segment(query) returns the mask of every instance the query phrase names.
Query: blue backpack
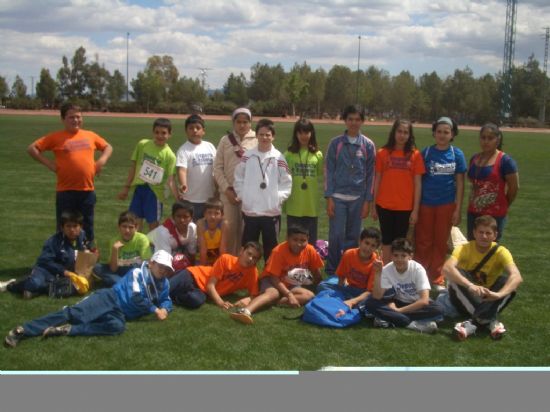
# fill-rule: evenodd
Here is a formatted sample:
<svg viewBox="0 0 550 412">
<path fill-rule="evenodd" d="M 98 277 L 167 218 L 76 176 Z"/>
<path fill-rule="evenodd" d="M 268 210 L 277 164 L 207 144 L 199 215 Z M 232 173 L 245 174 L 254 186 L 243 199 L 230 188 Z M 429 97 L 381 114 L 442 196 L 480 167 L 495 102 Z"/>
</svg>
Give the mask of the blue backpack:
<svg viewBox="0 0 550 412">
<path fill-rule="evenodd" d="M 358 323 L 362 317 L 361 312 L 357 309 L 350 309 L 344 302 L 343 295 L 333 290 L 323 290 L 304 306 L 304 311 L 301 319 L 305 322 L 327 327 L 342 328 Z"/>
</svg>

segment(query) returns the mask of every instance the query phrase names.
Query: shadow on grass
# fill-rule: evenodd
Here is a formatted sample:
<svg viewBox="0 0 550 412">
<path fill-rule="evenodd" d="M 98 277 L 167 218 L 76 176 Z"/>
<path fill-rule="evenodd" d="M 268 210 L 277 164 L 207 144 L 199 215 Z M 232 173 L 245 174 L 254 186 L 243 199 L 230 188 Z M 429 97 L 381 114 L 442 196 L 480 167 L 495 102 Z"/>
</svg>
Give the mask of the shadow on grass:
<svg viewBox="0 0 550 412">
<path fill-rule="evenodd" d="M 32 268 L 30 267 L 22 267 L 20 268 L 14 268 L 0 269 L 0 278 L 1 280 L 12 278 L 17 278 L 25 276 L 31 273 Z"/>
</svg>

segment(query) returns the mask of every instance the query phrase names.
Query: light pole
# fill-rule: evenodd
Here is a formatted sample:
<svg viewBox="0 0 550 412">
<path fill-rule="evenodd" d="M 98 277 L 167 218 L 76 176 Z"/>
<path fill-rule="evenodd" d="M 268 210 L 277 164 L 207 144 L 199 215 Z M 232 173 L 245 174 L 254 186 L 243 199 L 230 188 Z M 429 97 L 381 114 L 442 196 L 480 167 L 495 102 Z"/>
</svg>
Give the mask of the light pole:
<svg viewBox="0 0 550 412">
<path fill-rule="evenodd" d="M 131 33 L 127 32 L 127 45 L 126 43 L 127 49 L 126 69 L 126 100 L 128 103 L 129 99 L 129 38 L 130 34 Z"/>
<path fill-rule="evenodd" d="M 359 102 L 358 98 L 359 94 L 359 89 L 360 69 L 360 61 L 361 41 L 361 35 L 359 35 L 358 38 L 358 50 L 357 67 L 357 71 L 356 90 L 356 103 L 358 104 Z"/>
</svg>

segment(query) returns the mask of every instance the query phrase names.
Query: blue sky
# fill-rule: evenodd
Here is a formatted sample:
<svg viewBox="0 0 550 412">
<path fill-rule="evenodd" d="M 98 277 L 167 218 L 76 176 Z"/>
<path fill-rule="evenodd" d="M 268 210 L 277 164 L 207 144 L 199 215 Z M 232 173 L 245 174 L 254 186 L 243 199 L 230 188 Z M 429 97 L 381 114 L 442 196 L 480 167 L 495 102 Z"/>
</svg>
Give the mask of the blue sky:
<svg viewBox="0 0 550 412">
<path fill-rule="evenodd" d="M 129 55 L 130 79 L 144 68 L 147 58 L 155 54 L 172 56 L 181 75 L 194 78 L 200 75 L 199 67 L 208 67 L 207 84 L 212 88 L 222 87 L 229 74 L 243 72 L 248 78 L 251 66 L 257 62 L 272 64 L 281 63 L 288 71 L 295 62 L 308 62 L 313 68 L 322 67 L 328 70 L 335 64 L 345 65 L 353 69 L 357 68 L 358 35 L 361 35 L 361 69 L 374 65 L 394 75 L 406 69 L 416 76 L 436 70 L 442 78 L 468 66 L 478 76 L 488 73 L 497 73 L 502 66 L 506 1 L 372 0 L 294 0 L 193 0 L 138 1 L 132 0 L 49 0 L 39 2 L 28 0 L 0 0 L 0 75 L 5 77 L 11 86 L 16 74 L 20 75 L 30 88 L 32 76 L 36 82 L 42 67 L 48 68 L 54 77 L 61 64 L 62 55 L 71 58 L 78 46 L 84 46 L 91 61 L 96 58 L 112 72 L 117 69 L 126 74 L 126 33 L 130 32 Z M 544 27 L 550 25 L 550 3 L 546 0 L 518 1 L 516 63 L 521 65 L 532 53 L 542 63 L 544 52 Z"/>
</svg>

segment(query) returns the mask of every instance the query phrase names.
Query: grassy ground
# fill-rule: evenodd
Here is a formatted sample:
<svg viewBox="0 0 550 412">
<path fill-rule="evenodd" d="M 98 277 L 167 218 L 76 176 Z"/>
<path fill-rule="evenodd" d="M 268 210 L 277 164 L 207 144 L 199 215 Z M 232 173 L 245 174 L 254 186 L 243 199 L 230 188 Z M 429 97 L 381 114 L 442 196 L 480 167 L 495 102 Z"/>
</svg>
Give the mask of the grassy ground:
<svg viewBox="0 0 550 412">
<path fill-rule="evenodd" d="M 62 338 L 43 341 L 34 339 L 22 342 L 16 350 L 0 349 L 0 370 L 315 370 L 325 366 L 550 366 L 547 344 L 550 338 L 547 315 L 550 311 L 548 300 L 542 295 L 549 288 L 544 269 L 547 265 L 550 194 L 547 189 L 550 174 L 546 145 L 549 135 L 505 131 L 505 148 L 519 164 L 521 185 L 518 198 L 511 211 L 503 242 L 512 252 L 525 280 L 516 299 L 503 313 L 502 320 L 510 331 L 504 340 L 495 343 L 483 334 L 461 344 L 451 340 L 452 321 L 445 321 L 435 336 L 420 335 L 406 330 L 374 330 L 368 320 L 346 330 L 325 329 L 305 324 L 298 320 L 283 320 L 284 315 L 300 314 L 300 310 L 275 308 L 257 314 L 255 326 L 249 327 L 231 321 L 225 313 L 210 303 L 195 312 L 176 308 L 167 321 L 159 322 L 151 317 L 128 323 L 126 332 L 119 337 Z M 54 232 L 54 175 L 29 157 L 24 150 L 35 138 L 61 127 L 58 118 L 45 116 L 0 116 L 1 164 L 0 185 L 3 203 L 0 214 L 3 229 L 0 233 L 0 281 L 27 274 L 39 253 L 44 240 Z M 117 215 L 129 205 L 115 198 L 127 175 L 130 154 L 138 139 L 151 136 L 152 119 L 136 119 L 88 117 L 84 125 L 108 139 L 114 148 L 113 156 L 97 181 L 96 234 L 103 260 L 107 258 L 107 240 L 115 233 Z M 79 300 L 75 297 L 59 302 L 43 296 L 27 302 L 8 293 L 0 294 L 0 335 L 4 336 L 12 326 Z M 477 132 L 461 131 L 455 142 L 469 158 L 478 148 Z M 207 124 L 207 138 L 215 144 L 230 126 L 230 122 L 212 121 Z M 343 131 L 341 125 L 319 125 L 317 129 L 321 148 L 325 151 L 329 138 Z M 385 143 L 389 126 L 367 126 L 363 129 L 379 147 Z M 276 146 L 283 150 L 289 142 L 292 124 L 280 122 L 277 126 Z M 184 141 L 183 120 L 176 120 L 170 145 L 175 151 Z M 431 143 L 430 130 L 417 128 L 415 132 L 420 148 Z M 319 236 L 327 238 L 327 218 L 323 211 L 319 220 Z M 324 199 L 320 203 L 324 212 Z"/>
</svg>

